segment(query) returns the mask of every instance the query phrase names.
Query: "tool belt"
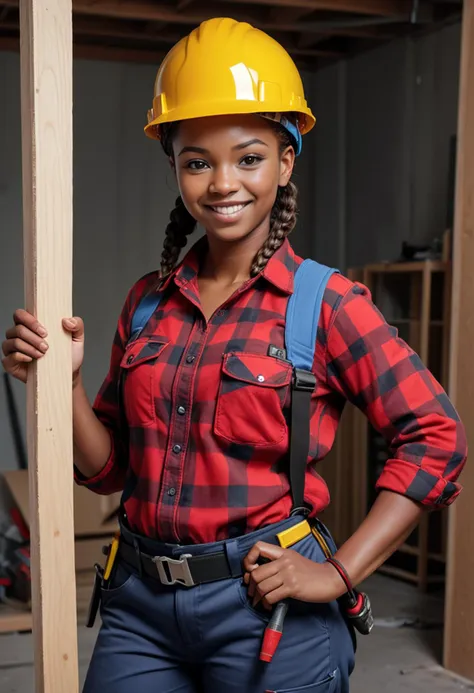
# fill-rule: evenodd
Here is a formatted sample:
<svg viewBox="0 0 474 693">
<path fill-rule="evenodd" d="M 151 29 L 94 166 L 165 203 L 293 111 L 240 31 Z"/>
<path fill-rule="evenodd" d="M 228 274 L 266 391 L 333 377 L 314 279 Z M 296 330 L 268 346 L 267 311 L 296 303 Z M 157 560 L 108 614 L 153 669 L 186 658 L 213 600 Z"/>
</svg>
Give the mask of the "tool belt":
<svg viewBox="0 0 474 693">
<path fill-rule="evenodd" d="M 244 574 L 241 564 L 239 573 L 231 569 L 224 546 L 220 550 L 210 554 L 193 555 L 185 554 L 177 557 L 165 556 L 152 556 L 139 550 L 132 544 L 127 542 L 126 537 L 122 536 L 118 552 L 118 556 L 137 572 L 141 572 L 165 585 L 173 585 L 177 584 L 189 587 L 226 579 L 240 577 Z M 289 548 L 313 532 L 308 520 L 303 521 L 277 534 L 271 534 L 264 540 L 277 543 L 284 548 Z"/>
</svg>

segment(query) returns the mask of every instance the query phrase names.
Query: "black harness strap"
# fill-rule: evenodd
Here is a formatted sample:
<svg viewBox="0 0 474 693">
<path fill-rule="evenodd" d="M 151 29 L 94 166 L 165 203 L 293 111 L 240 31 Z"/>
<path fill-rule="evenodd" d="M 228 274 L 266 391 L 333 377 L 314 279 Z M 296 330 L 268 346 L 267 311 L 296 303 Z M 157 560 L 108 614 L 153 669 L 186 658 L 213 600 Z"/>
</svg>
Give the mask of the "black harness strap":
<svg viewBox="0 0 474 693">
<path fill-rule="evenodd" d="M 310 432 L 310 414 L 311 398 L 316 385 L 316 377 L 310 372 L 295 368 L 292 386 L 290 442 L 289 477 L 293 503 L 292 514 L 303 512 L 308 515 L 309 510 L 304 500 L 305 479 L 307 468 L 307 462 L 309 450 Z"/>
</svg>

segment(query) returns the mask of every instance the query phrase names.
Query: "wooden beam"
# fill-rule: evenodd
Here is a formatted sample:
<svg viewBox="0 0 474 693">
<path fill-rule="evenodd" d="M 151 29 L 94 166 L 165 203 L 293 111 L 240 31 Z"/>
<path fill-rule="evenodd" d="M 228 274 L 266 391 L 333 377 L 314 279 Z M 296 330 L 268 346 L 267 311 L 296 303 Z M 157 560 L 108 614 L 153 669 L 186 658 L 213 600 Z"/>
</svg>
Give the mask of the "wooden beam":
<svg viewBox="0 0 474 693">
<path fill-rule="evenodd" d="M 74 59 L 79 59 L 146 64 L 150 64 L 158 66 L 166 55 L 166 51 L 146 49 L 140 49 L 124 46 L 115 46 L 95 44 L 88 44 L 74 43 L 73 48 L 73 53 Z M 303 51 L 304 55 L 298 55 L 294 56 L 296 65 L 301 69 L 305 69 L 310 71 L 318 68 L 318 61 L 314 56 L 315 51 L 308 51 L 309 55 Z M 19 48 L 19 42 L 18 38 L 12 37 L 0 37 L 0 51 L 18 52 Z M 331 53 L 320 51 L 319 58 L 336 59 Z"/>
<path fill-rule="evenodd" d="M 413 5 L 412 0 L 221 0 L 227 4 L 240 4 L 267 5 L 273 7 L 295 7 L 305 9 L 309 11 L 322 10 L 337 12 L 344 12 L 358 14 L 365 14 L 377 16 L 404 16 L 408 19 Z"/>
<path fill-rule="evenodd" d="M 177 11 L 180 12 L 181 12 L 190 6 L 194 1 L 195 0 L 179 0 L 177 7 Z"/>
<path fill-rule="evenodd" d="M 169 31 L 157 34 L 147 31 L 143 25 L 138 29 L 136 24 L 118 20 L 99 18 L 90 19 L 83 16 L 74 17 L 73 29 L 75 42 L 74 54 L 77 58 L 77 49 L 81 46 L 84 50 L 87 46 L 99 49 L 104 48 L 109 50 L 111 46 L 99 46 L 95 44 L 84 44 L 84 39 L 93 38 L 97 39 L 101 38 L 112 41 L 116 39 L 130 41 L 134 46 L 115 46 L 115 48 L 130 52 L 135 50 L 138 58 L 140 53 L 147 50 L 145 47 L 141 48 L 140 44 L 158 45 L 155 53 L 149 46 L 149 53 L 153 56 L 153 60 L 147 60 L 143 62 L 155 62 L 158 56 L 164 57 L 169 48 L 181 39 L 181 35 Z M 283 40 L 281 42 L 294 57 L 316 58 L 321 57 L 338 58 L 344 55 L 342 51 L 330 50 L 311 49 L 304 46 L 290 45 Z M 17 28 L 15 24 L 11 22 L 0 24 L 0 28 L 4 27 L 13 30 Z"/>
<path fill-rule="evenodd" d="M 21 33 L 21 78 L 24 262 L 26 306 L 48 328 L 49 355 L 30 367 L 27 389 L 27 421 L 29 469 L 33 624 L 35 656 L 36 693 L 78 693 L 78 677 L 73 511 L 71 342 L 62 329 L 61 319 L 72 314 L 72 13 L 70 0 L 22 0 L 20 9 Z"/>
<path fill-rule="evenodd" d="M 474 274 L 472 270 L 474 263 L 474 15 L 474 0 L 464 0 L 464 10 L 462 30 L 462 49 L 459 106 L 453 272 L 452 323 L 450 365 L 450 377 L 451 395 L 466 427 L 470 449 L 474 451 L 474 364 L 472 356 L 472 346 L 474 342 Z M 448 545 L 448 561 L 444 656 L 444 665 L 449 669 L 469 679 L 474 680 L 474 601 L 472 597 L 472 576 L 474 572 L 474 525 L 472 515 L 474 504 L 474 466 L 471 459 L 461 477 L 464 491 L 450 510 L 450 521 Z"/>
<path fill-rule="evenodd" d="M 278 25 L 283 29 L 286 29 L 286 24 L 293 24 L 300 21 L 304 17 L 312 13 L 313 10 L 305 8 L 292 8 L 272 7 L 269 14 L 270 20 Z"/>
<path fill-rule="evenodd" d="M 222 15 L 222 3 L 207 4 L 203 6 L 191 7 L 192 13 L 178 13 L 174 9 L 159 5 L 153 0 L 135 0 L 125 3 L 118 0 L 73 0 L 73 9 L 75 13 L 93 16 L 114 17 L 120 19 L 138 20 L 179 24 L 192 27 L 199 25 L 203 20 Z M 397 18 L 400 22 L 408 21 L 409 15 L 406 11 L 406 6 L 411 5 L 411 0 L 366 0 L 371 3 L 378 2 L 380 16 Z M 232 12 L 233 17 L 241 21 L 248 21 L 255 26 L 267 31 L 279 31 L 283 28 L 280 23 L 274 20 L 263 18 L 261 14 L 249 11 L 247 6 L 245 11 Z M 290 22 L 285 25 L 285 30 L 290 32 L 307 33 L 317 33 L 322 22 L 303 21 L 299 22 Z M 419 21 L 431 21 L 433 17 L 432 5 L 421 5 L 419 16 Z M 320 4 L 316 9 L 337 10 L 330 0 L 310 0 Z M 359 7 L 359 0 L 344 0 L 354 13 L 363 13 Z M 280 0 L 287 3 L 287 7 L 300 7 L 300 3 L 308 0 Z M 13 7 L 18 5 L 18 0 L 2 0 L 5 5 Z M 402 13 L 388 14 L 391 6 L 393 13 L 396 9 L 405 8 Z M 267 5 L 271 5 L 270 0 L 262 0 Z M 380 14 L 384 7 L 386 14 Z M 360 6 L 365 6 L 363 1 Z"/>
</svg>

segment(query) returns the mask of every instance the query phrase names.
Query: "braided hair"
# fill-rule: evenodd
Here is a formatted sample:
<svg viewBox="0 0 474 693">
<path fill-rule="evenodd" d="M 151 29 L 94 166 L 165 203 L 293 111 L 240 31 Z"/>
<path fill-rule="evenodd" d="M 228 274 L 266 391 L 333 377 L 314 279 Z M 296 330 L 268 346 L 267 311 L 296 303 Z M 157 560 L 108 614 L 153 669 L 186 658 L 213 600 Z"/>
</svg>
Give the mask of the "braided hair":
<svg viewBox="0 0 474 693">
<path fill-rule="evenodd" d="M 269 234 L 253 260 L 250 273 L 252 277 L 257 276 L 265 267 L 271 257 L 283 243 L 285 239 L 295 227 L 298 213 L 297 204 L 298 191 L 296 185 L 290 181 L 285 187 L 279 187 L 274 205 L 271 212 Z M 161 278 L 165 277 L 172 272 L 178 261 L 181 250 L 187 243 L 187 237 L 194 232 L 197 222 L 187 210 L 181 197 L 178 197 L 170 214 L 170 220 L 166 229 L 164 245 L 161 258 Z M 172 157 L 172 142 L 178 123 L 174 123 L 168 126 L 162 126 L 161 143 L 165 153 L 168 157 Z M 280 153 L 293 144 L 287 132 L 279 124 L 268 121 L 275 131 L 280 141 Z"/>
</svg>

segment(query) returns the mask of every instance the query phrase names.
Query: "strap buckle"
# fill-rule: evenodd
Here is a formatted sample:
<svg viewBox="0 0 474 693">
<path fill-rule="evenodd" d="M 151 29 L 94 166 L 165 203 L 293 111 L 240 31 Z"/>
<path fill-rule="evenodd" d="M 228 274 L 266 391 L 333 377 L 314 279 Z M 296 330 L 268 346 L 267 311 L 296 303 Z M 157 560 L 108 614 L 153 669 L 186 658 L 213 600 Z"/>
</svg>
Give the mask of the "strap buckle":
<svg viewBox="0 0 474 693">
<path fill-rule="evenodd" d="M 178 559 L 174 559 L 164 556 L 155 556 L 152 559 L 156 566 L 160 581 L 164 585 L 170 585 L 179 584 L 187 587 L 191 587 L 196 585 L 191 574 L 188 559 L 193 557 L 191 554 L 184 554 Z"/>
<path fill-rule="evenodd" d="M 293 389 L 302 391 L 313 392 L 315 388 L 316 384 L 316 379 L 313 373 L 302 369 L 294 368 Z"/>
</svg>

